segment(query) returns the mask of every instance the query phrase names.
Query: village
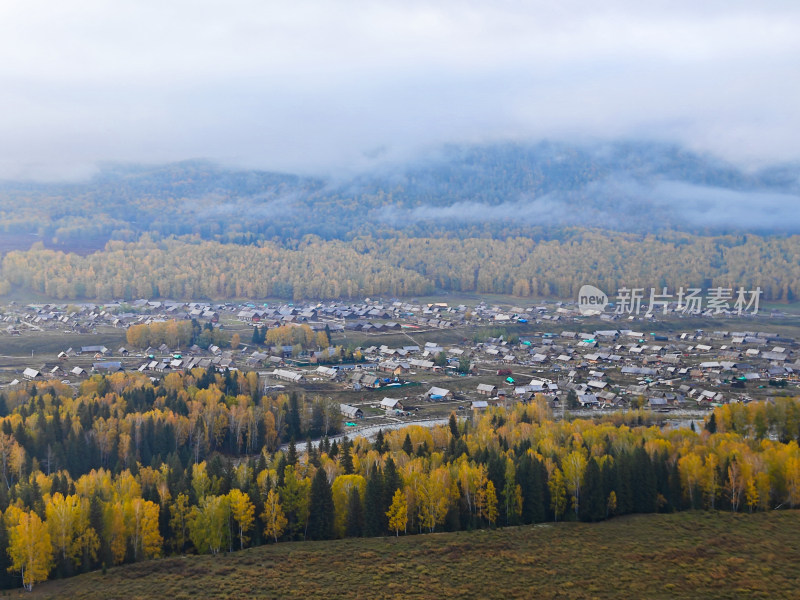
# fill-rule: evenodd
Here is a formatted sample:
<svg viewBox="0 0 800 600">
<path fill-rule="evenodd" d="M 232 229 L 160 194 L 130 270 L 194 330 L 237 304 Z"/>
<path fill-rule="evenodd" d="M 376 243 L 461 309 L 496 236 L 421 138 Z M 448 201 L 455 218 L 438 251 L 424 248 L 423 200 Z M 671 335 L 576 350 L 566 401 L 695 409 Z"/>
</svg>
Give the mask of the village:
<svg viewBox="0 0 800 600">
<path fill-rule="evenodd" d="M 339 405 L 344 424 L 355 432 L 367 427 L 439 422 L 454 411 L 466 418 L 490 407 L 530 401 L 535 395 L 545 396 L 557 417 L 589 416 L 597 411 L 647 409 L 677 418 L 700 418 L 715 405 L 760 400 L 797 393 L 800 358 L 794 316 L 778 311 L 744 319 L 731 315 L 685 315 L 671 309 L 648 319 L 607 313 L 592 317 L 582 315 L 574 303 L 549 301 L 526 306 L 479 301 L 471 303 L 369 300 L 354 302 L 240 304 L 203 302 L 178 302 L 142 299 L 131 303 L 81 304 L 10 304 L 0 308 L 0 391 L 34 381 L 58 380 L 76 387 L 91 375 L 138 371 L 157 381 L 169 373 L 199 369 L 256 371 L 265 394 L 294 392 L 327 398 Z M 131 326 L 170 322 L 191 322 L 227 342 L 185 345 L 163 343 L 156 347 L 134 348 L 127 344 L 126 332 Z M 262 333 L 280 327 L 307 327 L 329 339 L 329 346 L 311 349 L 264 343 Z"/>
</svg>

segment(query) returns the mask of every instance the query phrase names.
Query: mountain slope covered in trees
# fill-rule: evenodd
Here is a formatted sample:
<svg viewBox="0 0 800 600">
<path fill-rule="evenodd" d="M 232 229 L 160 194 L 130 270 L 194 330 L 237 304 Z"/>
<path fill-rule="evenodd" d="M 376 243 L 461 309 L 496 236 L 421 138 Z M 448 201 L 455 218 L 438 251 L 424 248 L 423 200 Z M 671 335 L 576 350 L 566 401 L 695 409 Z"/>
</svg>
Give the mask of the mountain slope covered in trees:
<svg viewBox="0 0 800 600">
<path fill-rule="evenodd" d="M 612 144 L 581 146 L 553 143 L 446 147 L 403 164 L 388 164 L 352 176 L 316 177 L 253 171 L 239 171 L 197 161 L 160 166 L 106 166 L 90 181 L 66 184 L 0 183 L 0 228 L 7 232 L 35 232 L 62 243 L 88 236 L 127 238 L 150 230 L 164 235 L 198 233 L 205 239 L 245 242 L 261 239 L 298 239 L 309 232 L 325 239 L 346 238 L 369 232 L 402 230 L 415 236 L 453 230 L 464 236 L 474 230 L 510 235 L 525 230 L 569 226 L 598 226 L 621 231 L 646 231 L 669 228 L 697 232 L 746 230 L 800 232 L 796 219 L 767 226 L 749 218 L 744 204 L 770 202 L 785 201 L 796 205 L 800 194 L 799 167 L 784 165 L 748 172 L 718 160 L 662 144 L 621 142 Z M 720 208 L 715 195 L 738 214 L 698 222 L 693 207 L 714 212 Z"/>
<path fill-rule="evenodd" d="M 618 287 L 711 286 L 763 288 L 765 300 L 792 301 L 800 294 L 800 199 L 800 169 L 787 164 L 752 172 L 669 145 L 622 143 L 582 146 L 551 143 L 448 147 L 401 165 L 386 165 L 349 177 L 319 177 L 232 170 L 199 161 L 160 166 L 108 166 L 90 181 L 70 184 L 0 183 L 0 253 L 6 252 L 0 270 L 0 295 L 16 288 L 60 299 L 98 299 L 147 297 L 198 298 L 333 298 L 380 294 L 403 296 L 426 294 L 439 290 L 571 298 L 582 283 L 592 283 L 613 294 Z"/>
</svg>

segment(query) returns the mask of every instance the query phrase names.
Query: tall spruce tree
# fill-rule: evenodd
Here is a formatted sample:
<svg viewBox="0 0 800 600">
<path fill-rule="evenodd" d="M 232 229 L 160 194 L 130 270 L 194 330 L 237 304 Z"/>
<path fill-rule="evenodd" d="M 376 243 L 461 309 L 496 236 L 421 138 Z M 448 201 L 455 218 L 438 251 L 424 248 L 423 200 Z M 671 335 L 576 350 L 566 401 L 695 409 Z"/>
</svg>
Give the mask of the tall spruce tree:
<svg viewBox="0 0 800 600">
<path fill-rule="evenodd" d="M 297 465 L 298 460 L 298 456 L 296 446 L 295 439 L 296 438 L 292 437 L 289 442 L 287 455 L 286 458 L 286 464 L 294 466 Z"/>
<path fill-rule="evenodd" d="M 301 420 L 299 404 L 299 400 L 296 393 L 292 393 L 290 397 L 288 409 L 286 416 L 286 421 L 289 438 L 299 438 L 301 434 Z"/>
<path fill-rule="evenodd" d="M 633 484 L 632 479 L 631 454 L 624 452 L 617 456 L 617 463 L 615 471 L 616 479 L 614 487 L 617 498 L 617 514 L 627 514 L 633 512 L 634 508 L 633 494 L 632 490 Z"/>
<path fill-rule="evenodd" d="M 334 535 L 334 519 L 335 511 L 331 487 L 324 469 L 318 469 L 313 479 L 310 491 L 308 525 L 308 537 L 313 540 L 333 539 Z"/>
<path fill-rule="evenodd" d="M 453 439 L 457 440 L 460 436 L 456 419 L 455 413 L 451 413 L 449 417 L 448 425 Z"/>
<path fill-rule="evenodd" d="M 0 519 L 0 589 L 8 589 L 20 586 L 20 580 L 9 572 L 8 568 L 12 565 L 7 552 L 8 549 L 9 538 L 4 519 Z"/>
<path fill-rule="evenodd" d="M 549 503 L 545 498 L 544 493 L 546 489 L 546 473 L 543 479 L 539 461 L 525 453 L 521 458 L 518 468 L 517 475 L 523 498 L 523 503 L 521 519 L 525 524 L 544 522 L 547 518 L 546 510 Z"/>
<path fill-rule="evenodd" d="M 349 443 L 343 441 L 342 448 L 342 454 L 340 460 L 340 464 L 345 474 L 349 475 L 354 473 L 354 467 Z"/>
<path fill-rule="evenodd" d="M 382 512 L 385 513 L 391 505 L 395 490 L 404 488 L 402 478 L 396 467 L 394 460 L 389 456 L 386 461 L 383 472 L 383 501 Z M 385 516 L 382 520 L 384 527 L 388 527 L 388 520 Z"/>
<path fill-rule="evenodd" d="M 286 457 L 284 453 L 280 451 L 278 458 L 276 466 L 277 476 L 277 487 L 283 487 L 285 483 L 285 471 L 287 464 Z"/>
<path fill-rule="evenodd" d="M 639 446 L 634 452 L 633 459 L 633 476 L 632 480 L 636 483 L 633 487 L 634 507 L 634 512 L 644 513 L 655 512 L 657 505 L 657 485 L 656 476 L 649 455 L 643 447 Z"/>
<path fill-rule="evenodd" d="M 346 533 L 347 537 L 362 537 L 364 529 L 364 513 L 361 498 L 357 487 L 353 486 L 350 491 L 348 499 L 346 526 Z"/>
<path fill-rule="evenodd" d="M 584 474 L 583 486 L 581 492 L 581 501 L 579 509 L 580 520 L 592 522 L 602 520 L 605 516 L 605 500 L 602 483 L 601 472 L 594 457 L 592 457 L 587 464 Z"/>
<path fill-rule="evenodd" d="M 308 464 L 318 467 L 320 466 L 320 459 L 318 450 L 313 443 L 310 437 L 308 437 L 306 443 L 308 462 Z"/>
<path fill-rule="evenodd" d="M 377 469 L 368 478 L 366 484 L 364 504 L 364 535 L 373 537 L 382 535 L 385 531 L 383 526 L 385 515 L 383 487 L 383 477 Z"/>
<path fill-rule="evenodd" d="M 670 501 L 671 492 L 669 478 L 668 455 L 664 452 L 653 457 L 652 462 L 657 485 L 658 502 L 657 509 L 661 512 L 673 512 L 675 508 Z"/>
<path fill-rule="evenodd" d="M 705 426 L 705 428 L 708 432 L 712 434 L 716 433 L 717 429 L 716 416 L 713 411 L 710 417 Z"/>
<path fill-rule="evenodd" d="M 381 454 L 387 450 L 386 445 L 382 429 L 379 429 L 373 446 L 375 450 Z"/>
<path fill-rule="evenodd" d="M 672 465 L 669 475 L 669 488 L 670 494 L 668 500 L 675 510 L 681 510 L 684 506 L 684 502 L 682 494 L 681 481 L 677 460 L 675 460 Z"/>
</svg>

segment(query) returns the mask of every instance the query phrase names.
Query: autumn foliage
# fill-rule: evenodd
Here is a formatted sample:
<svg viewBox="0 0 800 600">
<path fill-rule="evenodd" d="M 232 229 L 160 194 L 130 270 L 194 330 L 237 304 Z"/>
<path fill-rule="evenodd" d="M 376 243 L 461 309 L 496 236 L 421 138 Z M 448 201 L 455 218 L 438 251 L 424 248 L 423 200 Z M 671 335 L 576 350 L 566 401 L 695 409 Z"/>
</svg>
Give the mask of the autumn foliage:
<svg viewBox="0 0 800 600">
<path fill-rule="evenodd" d="M 415 426 L 383 433 L 376 441 L 326 438 L 324 403 L 313 399 L 261 396 L 256 374 L 197 372 L 167 375 L 157 384 L 139 374 L 121 374 L 87 379 L 75 398 L 67 386 L 40 384 L 8 394 L 4 403 L 11 411 L 0 418 L 0 508 L 3 512 L 0 557 L 3 568 L 19 576 L 2 584 L 31 586 L 47 577 L 184 552 L 217 554 L 275 541 L 459 530 L 562 520 L 597 521 L 628 513 L 674 512 L 689 509 L 753 512 L 800 506 L 800 401 L 782 398 L 769 403 L 723 406 L 714 411 L 715 431 L 657 428 L 646 412 L 613 413 L 596 420 L 554 421 L 543 397 L 509 410 L 494 409 L 474 421 L 452 419 L 447 425 L 430 428 Z M 307 452 L 297 449 L 293 441 L 314 430 L 317 440 Z M 292 440 L 282 451 L 280 440 Z"/>
<path fill-rule="evenodd" d="M 563 233 L 559 240 L 521 236 L 495 239 L 484 236 L 386 237 L 359 236 L 349 240 L 324 240 L 310 236 L 301 242 L 283 245 L 269 241 L 254 245 L 225 244 L 187 236 L 154 240 L 146 233 L 136 242 L 109 241 L 104 250 L 85 256 L 46 249 L 38 245 L 27 251 L 8 252 L 0 265 L 0 294 L 17 287 L 59 299 L 212 298 L 244 298 L 331 299 L 369 295 L 409 296 L 427 294 L 437 289 L 464 292 L 512 294 L 521 297 L 575 298 L 583 283 L 601 280 L 610 296 L 622 287 L 650 287 L 664 284 L 671 290 L 686 286 L 762 289 L 763 299 L 787 301 L 800 297 L 800 264 L 796 259 L 800 237 L 700 236 L 677 232 L 646 235 L 576 228 Z"/>
</svg>

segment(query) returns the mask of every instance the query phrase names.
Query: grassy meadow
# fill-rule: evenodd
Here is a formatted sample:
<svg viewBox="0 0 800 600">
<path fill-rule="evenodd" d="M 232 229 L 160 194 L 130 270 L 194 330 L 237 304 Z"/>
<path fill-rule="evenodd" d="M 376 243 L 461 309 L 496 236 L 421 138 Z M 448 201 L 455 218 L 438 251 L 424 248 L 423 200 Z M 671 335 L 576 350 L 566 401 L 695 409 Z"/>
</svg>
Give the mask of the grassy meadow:
<svg viewBox="0 0 800 600">
<path fill-rule="evenodd" d="M 798 563 L 800 559 L 800 511 L 774 511 L 749 515 L 712 512 L 689 512 L 665 515 L 635 515 L 594 524 L 560 523 L 494 530 L 389 538 L 349 539 L 327 542 L 282 543 L 221 555 L 175 557 L 127 565 L 36 586 L 32 594 L 16 591 L 11 595 L 30 598 L 115 599 L 170 598 L 174 600 L 268 598 L 380 599 L 385 598 L 443 599 L 448 598 L 562 598 L 567 599 L 614 598 L 798 598 Z"/>
</svg>

